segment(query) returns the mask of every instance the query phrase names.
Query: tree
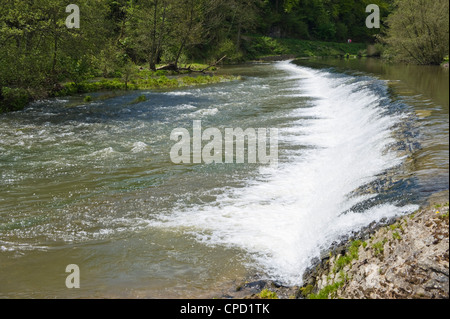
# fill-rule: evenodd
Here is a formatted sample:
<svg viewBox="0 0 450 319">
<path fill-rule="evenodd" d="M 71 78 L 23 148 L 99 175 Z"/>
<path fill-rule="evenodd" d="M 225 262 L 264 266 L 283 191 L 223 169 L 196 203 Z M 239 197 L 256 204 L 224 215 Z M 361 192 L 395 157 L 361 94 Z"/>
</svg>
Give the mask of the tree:
<svg viewBox="0 0 450 319">
<path fill-rule="evenodd" d="M 29 1 L 23 0 L 2 0 L 0 20 L 0 42 L 1 46 L 0 55 L 0 85 L 5 86 L 14 86 L 26 88 L 50 87 L 68 77 L 83 77 L 92 67 L 92 59 L 103 45 L 108 33 L 105 27 L 104 19 L 105 7 L 102 0 L 91 1 L 87 0 L 78 1 L 82 11 L 82 29 L 68 29 L 65 24 L 67 14 L 65 10 L 67 5 L 66 1 L 58 0 Z"/>
<path fill-rule="evenodd" d="M 162 46 L 168 35 L 168 27 L 167 23 L 168 11 L 171 9 L 169 4 L 170 0 L 154 0 L 152 1 L 144 2 L 128 8 L 128 14 L 130 18 L 129 22 L 127 24 L 127 34 L 129 37 L 131 47 L 139 56 L 144 57 L 147 61 L 151 70 L 156 70 L 156 66 L 160 58 L 162 51 Z"/>
<path fill-rule="evenodd" d="M 170 23 L 171 29 L 169 42 L 174 49 L 173 65 L 175 69 L 178 69 L 178 65 L 181 57 L 185 49 L 192 45 L 194 45 L 201 42 L 202 26 L 200 17 L 202 6 L 206 1 L 192 0 L 177 0 L 170 15 Z"/>
<path fill-rule="evenodd" d="M 419 64 L 440 64 L 449 51 L 449 0 L 436 0 L 432 1 L 422 0 L 395 0 L 396 10 L 389 17 L 387 23 L 389 28 L 385 37 L 381 39 L 388 45 L 388 49 L 387 53 L 393 56 L 395 60 Z"/>
</svg>

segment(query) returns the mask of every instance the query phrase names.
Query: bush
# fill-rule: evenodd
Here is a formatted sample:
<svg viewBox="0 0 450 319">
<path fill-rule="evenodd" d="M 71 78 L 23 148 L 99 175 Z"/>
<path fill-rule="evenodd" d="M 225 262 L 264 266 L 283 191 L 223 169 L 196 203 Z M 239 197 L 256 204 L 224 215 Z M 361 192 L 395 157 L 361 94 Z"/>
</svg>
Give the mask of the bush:
<svg viewBox="0 0 450 319">
<path fill-rule="evenodd" d="M 17 88 L 2 87 L 0 93 L 0 112 L 16 111 L 24 109 L 30 101 L 31 99 L 29 92 L 25 89 Z"/>
<path fill-rule="evenodd" d="M 61 90 L 60 90 L 52 95 L 57 96 L 67 96 L 75 94 L 80 94 L 96 92 L 100 91 L 104 91 L 129 90 L 135 90 L 139 87 L 134 83 L 128 83 L 127 85 L 123 82 L 117 79 L 111 80 L 104 79 L 99 82 L 85 82 L 77 83 L 71 82 L 64 85 Z"/>
<path fill-rule="evenodd" d="M 388 46 L 383 55 L 387 58 L 391 58 L 395 61 L 405 62 L 419 64 L 440 64 L 449 51 L 449 4 L 448 0 L 423 1 L 419 0 L 395 0 L 398 9 L 391 14 L 387 20 L 388 27 L 387 36 L 381 38 Z"/>
<path fill-rule="evenodd" d="M 164 76 L 168 75 L 169 72 L 165 70 L 158 70 L 154 72 L 153 75 L 156 76 Z"/>
</svg>

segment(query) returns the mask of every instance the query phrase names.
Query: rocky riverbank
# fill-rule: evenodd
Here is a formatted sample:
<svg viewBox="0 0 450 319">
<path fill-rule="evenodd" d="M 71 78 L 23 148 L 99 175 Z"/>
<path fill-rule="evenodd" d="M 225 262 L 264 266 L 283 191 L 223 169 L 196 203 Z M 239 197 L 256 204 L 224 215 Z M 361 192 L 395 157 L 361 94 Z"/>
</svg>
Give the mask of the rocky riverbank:
<svg viewBox="0 0 450 319">
<path fill-rule="evenodd" d="M 245 282 L 241 284 L 232 292 L 223 297 L 235 298 L 326 299 L 444 299 L 449 298 L 449 214 L 448 191 L 431 198 L 428 205 L 410 216 L 406 216 L 390 222 L 388 226 L 369 227 L 359 235 L 358 239 L 350 241 L 345 245 L 335 247 L 332 252 L 326 254 L 304 275 L 304 287 L 282 287 L 272 282 L 263 281 Z"/>
</svg>

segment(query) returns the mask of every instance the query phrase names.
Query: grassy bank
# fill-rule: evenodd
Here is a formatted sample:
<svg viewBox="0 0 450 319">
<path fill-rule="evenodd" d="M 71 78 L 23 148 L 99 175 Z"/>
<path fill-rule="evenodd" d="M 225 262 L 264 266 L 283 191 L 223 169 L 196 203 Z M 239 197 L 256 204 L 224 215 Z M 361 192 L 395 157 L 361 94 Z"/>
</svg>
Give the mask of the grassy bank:
<svg viewBox="0 0 450 319">
<path fill-rule="evenodd" d="M 49 93 L 53 97 L 67 96 L 77 94 L 90 93 L 102 91 L 116 91 L 139 90 L 171 89 L 176 88 L 217 83 L 239 79 L 239 77 L 229 76 L 219 76 L 212 73 L 208 74 L 200 73 L 189 73 L 189 71 L 183 71 L 179 72 L 162 70 L 152 71 L 139 66 L 134 65 L 124 74 L 120 74 L 120 77 L 110 78 L 98 78 L 78 83 L 72 82 L 68 82 L 62 85 L 55 90 Z M 196 65 L 180 66 L 183 68 L 190 68 L 195 71 L 203 70 L 207 65 L 195 64 Z"/>
<path fill-rule="evenodd" d="M 258 59 L 270 56 L 279 55 L 291 55 L 298 58 L 307 57 L 343 56 L 347 54 L 357 56 L 367 56 L 367 45 L 363 43 L 345 43 L 327 42 L 282 38 L 272 38 L 264 36 L 244 36 L 243 48 L 245 51 L 245 59 Z"/>
<path fill-rule="evenodd" d="M 198 73 L 189 73 L 189 71 L 178 72 L 161 70 L 159 71 L 152 71 L 136 65 L 134 65 L 124 74 L 119 72 L 116 77 L 110 78 L 100 77 L 79 82 L 68 82 L 59 84 L 49 91 L 45 90 L 24 89 L 3 87 L 0 93 L 0 113 L 23 110 L 30 101 L 34 100 L 52 97 L 60 97 L 106 91 L 121 91 L 144 90 L 169 89 L 211 84 L 235 80 L 239 80 L 241 77 L 233 76 Z M 200 64 L 193 64 L 180 66 L 186 68 L 190 67 L 194 71 L 202 70 L 209 66 Z M 216 67 L 209 70 L 215 71 Z M 89 100 L 89 96 L 85 97 Z"/>
</svg>

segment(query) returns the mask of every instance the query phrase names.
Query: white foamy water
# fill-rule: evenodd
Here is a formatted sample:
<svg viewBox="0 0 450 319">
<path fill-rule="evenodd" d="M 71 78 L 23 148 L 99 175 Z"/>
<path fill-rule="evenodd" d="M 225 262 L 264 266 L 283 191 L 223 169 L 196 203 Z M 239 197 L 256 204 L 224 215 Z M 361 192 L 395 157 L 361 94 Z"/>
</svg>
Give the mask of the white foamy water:
<svg viewBox="0 0 450 319">
<path fill-rule="evenodd" d="M 146 143 L 142 142 L 136 142 L 132 144 L 133 148 L 131 149 L 131 153 L 139 153 L 145 151 L 149 147 Z"/>
<path fill-rule="evenodd" d="M 303 97 L 307 96 L 311 98 L 309 107 L 300 107 L 292 112 L 292 118 L 302 118 L 285 130 L 280 131 L 280 141 L 305 148 L 300 155 L 296 152 L 288 163 L 282 163 L 276 168 L 265 167 L 261 171 L 264 177 L 262 181 L 249 181 L 247 187 L 228 191 L 217 200 L 215 204 L 185 209 L 181 207 L 170 215 L 161 217 L 161 221 L 153 224 L 158 227 L 182 229 L 207 245 L 220 245 L 242 249 L 248 253 L 252 261 L 251 266 L 263 270 L 269 278 L 291 285 L 301 284 L 303 274 L 314 258 L 319 257 L 321 252 L 344 235 L 387 217 L 392 217 L 415 211 L 416 206 L 399 207 L 394 202 L 381 204 L 356 213 L 351 210 L 353 206 L 377 195 L 350 195 L 358 188 L 376 180 L 377 176 L 401 164 L 403 159 L 389 147 L 395 141 L 392 136 L 393 127 L 402 120 L 401 115 L 388 115 L 381 103 L 383 99 L 370 89 L 367 83 L 350 76 L 332 77 L 328 72 L 312 70 L 285 62 L 277 64 L 279 69 L 287 73 L 285 80 L 294 94 Z"/>
</svg>

